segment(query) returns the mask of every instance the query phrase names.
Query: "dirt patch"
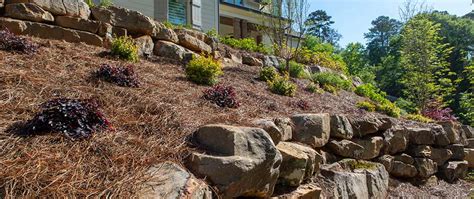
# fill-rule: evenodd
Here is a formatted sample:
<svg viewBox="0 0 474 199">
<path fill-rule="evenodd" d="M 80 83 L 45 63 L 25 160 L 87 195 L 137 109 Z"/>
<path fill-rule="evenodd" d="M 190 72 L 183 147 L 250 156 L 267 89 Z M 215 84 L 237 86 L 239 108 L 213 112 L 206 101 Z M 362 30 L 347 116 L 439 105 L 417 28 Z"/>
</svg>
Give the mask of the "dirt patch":
<svg viewBox="0 0 474 199">
<path fill-rule="evenodd" d="M 434 185 L 415 186 L 410 183 L 406 182 L 402 182 L 395 179 L 390 179 L 389 197 L 398 198 L 460 198 L 472 198 L 472 195 L 470 195 L 471 189 L 474 188 L 472 183 L 462 180 L 460 180 L 455 183 L 451 184 L 441 180 L 438 181 L 438 184 Z"/>
</svg>

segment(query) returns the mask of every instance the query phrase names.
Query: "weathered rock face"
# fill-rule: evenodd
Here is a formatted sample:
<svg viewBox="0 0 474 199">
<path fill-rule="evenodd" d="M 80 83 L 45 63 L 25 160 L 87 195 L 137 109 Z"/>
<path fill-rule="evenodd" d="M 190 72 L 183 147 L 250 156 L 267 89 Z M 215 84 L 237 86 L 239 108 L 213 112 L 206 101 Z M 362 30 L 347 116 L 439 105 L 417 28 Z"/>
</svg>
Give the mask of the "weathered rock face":
<svg viewBox="0 0 474 199">
<path fill-rule="evenodd" d="M 464 160 L 464 146 L 461 144 L 453 144 L 446 147 L 446 148 L 450 150 L 453 154 L 451 158 L 451 160 Z"/>
<path fill-rule="evenodd" d="M 464 161 L 465 159 L 468 163 L 468 167 L 470 168 L 474 168 L 474 149 L 469 148 L 465 148 L 464 151 Z"/>
<path fill-rule="evenodd" d="M 430 128 L 413 128 L 409 127 L 411 128 L 406 128 L 407 131 L 410 136 L 410 143 L 420 145 L 433 145 L 435 142 L 435 135 L 432 133 Z"/>
<path fill-rule="evenodd" d="M 179 42 L 179 44 L 186 48 L 196 52 L 199 53 L 205 53 L 209 54 L 212 52 L 212 48 L 207 44 L 201 40 L 198 39 L 192 36 L 192 35 L 181 33 L 182 34 L 178 34 Z"/>
<path fill-rule="evenodd" d="M 64 40 L 68 42 L 78 43 L 81 42 L 91 45 L 99 46 L 103 46 L 103 39 L 97 35 L 88 32 L 68 29 L 41 23 L 17 20 L 13 19 L 5 18 L 0 18 L 0 26 L 4 26 L 14 33 L 17 34 L 27 35 L 47 39 Z"/>
<path fill-rule="evenodd" d="M 168 41 L 157 41 L 155 42 L 154 53 L 155 55 L 165 57 L 176 60 L 181 61 L 187 60 L 192 58 L 191 57 L 195 54 L 194 53 L 188 50 L 183 47 Z"/>
<path fill-rule="evenodd" d="M 39 6 L 45 10 L 53 14 L 54 15 L 67 16 L 71 16 L 86 19 L 88 19 L 90 15 L 90 10 L 88 5 L 82 0 L 11 0 L 6 3 L 33 3 Z"/>
<path fill-rule="evenodd" d="M 279 174 L 279 169 L 282 159 L 280 152 L 277 150 L 270 137 L 264 130 L 257 128 L 238 127 L 223 125 L 208 125 L 201 128 L 193 134 L 191 141 L 207 152 L 204 154 L 193 152 L 187 161 L 188 168 L 195 174 L 201 177 L 205 177 L 210 183 L 218 188 L 223 198 L 242 197 L 267 197 L 271 196 Z"/>
<path fill-rule="evenodd" d="M 326 178 L 336 183 L 335 192 L 336 198 L 384 198 L 387 196 L 389 175 L 382 164 L 370 162 L 347 159 L 330 165 L 324 165 L 321 169 L 321 174 Z"/>
<path fill-rule="evenodd" d="M 401 128 L 390 128 L 383 134 L 384 136 L 384 150 L 383 150 L 385 154 L 395 154 L 406 150 L 407 146 L 409 142 L 409 135 L 407 131 L 405 129 Z"/>
<path fill-rule="evenodd" d="M 353 131 L 354 131 L 354 135 L 357 136 L 362 137 L 366 135 L 376 133 L 380 131 L 384 131 L 392 127 L 392 123 L 391 119 L 387 118 L 364 117 L 363 117 L 353 117 L 349 118 L 349 120 L 352 125 Z"/>
<path fill-rule="evenodd" d="M 444 129 L 450 141 L 450 144 L 460 144 L 467 145 L 466 141 L 467 137 L 464 131 L 461 126 L 457 123 L 450 121 L 446 121 L 448 122 L 439 122 L 439 123 Z"/>
<path fill-rule="evenodd" d="M 329 140 L 330 132 L 330 118 L 328 114 L 298 114 L 300 115 L 295 115 L 291 117 L 291 119 L 294 125 L 293 134 L 293 140 L 301 142 L 307 144 L 315 148 L 323 147 Z"/>
<path fill-rule="evenodd" d="M 111 24 L 114 26 L 125 28 L 129 33 L 141 35 L 152 35 L 156 26 L 154 21 L 150 18 L 144 15 L 139 12 L 131 10 L 125 8 L 121 8 L 113 6 L 106 8 L 95 7 L 91 9 L 93 17 L 98 21 Z"/>
<path fill-rule="evenodd" d="M 435 126 L 431 127 L 431 132 L 434 134 L 435 138 L 435 145 L 442 146 L 446 146 L 450 144 L 450 141 L 446 132 L 442 126 L 440 125 L 433 125 Z"/>
<path fill-rule="evenodd" d="M 408 154 L 402 153 L 402 154 L 394 156 L 394 160 L 397 161 L 398 161 L 408 164 L 412 164 L 414 163 L 414 159 L 410 156 Z"/>
<path fill-rule="evenodd" d="M 442 166 L 440 170 L 441 172 L 442 177 L 448 182 L 453 182 L 461 178 L 466 175 L 468 168 L 468 162 L 466 161 L 451 161 Z"/>
<path fill-rule="evenodd" d="M 438 169 L 437 168 L 437 164 L 433 160 L 426 158 L 415 158 L 415 167 L 417 168 L 418 172 L 418 176 L 423 178 L 427 178 L 436 173 Z"/>
<path fill-rule="evenodd" d="M 6 5 L 5 10 L 5 16 L 13 18 L 18 19 L 26 20 L 36 22 L 53 22 L 54 18 L 52 14 L 42 9 L 42 8 L 35 4 L 29 3 L 17 3 L 13 4 L 10 4 Z"/>
<path fill-rule="evenodd" d="M 465 134 L 467 138 L 474 138 L 474 128 L 471 128 L 473 127 L 466 125 L 464 125 L 461 127 L 464 132 L 464 134 Z"/>
<path fill-rule="evenodd" d="M 138 47 L 139 55 L 142 56 L 147 57 L 153 54 L 154 44 L 152 39 L 151 36 L 146 35 L 134 39 L 135 41 L 135 43 Z"/>
<path fill-rule="evenodd" d="M 202 181 L 197 179 L 191 174 L 181 167 L 173 163 L 169 162 L 165 162 L 154 166 L 149 169 L 147 173 L 150 177 L 142 186 L 142 187 L 138 193 L 138 198 L 158 198 L 169 199 L 182 198 L 205 199 L 212 199 L 212 192 L 210 188 Z"/>
<path fill-rule="evenodd" d="M 280 59 L 278 57 L 274 56 L 263 55 L 262 60 L 263 66 L 271 66 L 277 68 L 281 67 L 280 66 Z"/>
<path fill-rule="evenodd" d="M 330 119 L 330 126 L 331 131 L 330 136 L 333 137 L 345 139 L 352 139 L 353 135 L 353 131 L 352 126 L 346 116 L 342 115 L 332 115 Z"/>
<path fill-rule="evenodd" d="M 320 199 L 321 197 L 321 188 L 319 188 L 316 184 L 310 183 L 311 184 L 307 184 L 299 186 L 298 188 L 290 193 L 274 197 L 271 198 L 273 199 Z"/>
<path fill-rule="evenodd" d="M 412 156 L 416 157 L 429 158 L 436 162 L 438 166 L 439 165 L 442 165 L 453 156 L 453 154 L 450 149 L 438 148 L 434 148 L 430 146 L 424 145 L 414 145 L 416 146 L 411 146 L 409 150 L 408 151 Z"/>
<path fill-rule="evenodd" d="M 161 23 L 155 21 L 155 26 L 153 30 L 152 37 L 153 38 L 157 40 L 163 40 L 175 43 L 178 43 L 179 41 L 178 37 L 174 30 L 170 28 L 168 28 Z"/>
<path fill-rule="evenodd" d="M 390 174 L 396 177 L 409 178 L 415 177 L 418 173 L 417 169 L 410 163 L 407 163 L 399 160 L 401 159 L 399 158 L 388 155 L 381 156 L 383 157 L 378 158 L 378 162 L 382 163 Z M 412 161 L 414 161 L 413 158 Z"/>
<path fill-rule="evenodd" d="M 254 66 L 263 66 L 263 62 L 259 59 L 251 55 L 247 54 L 243 54 L 242 57 L 242 63 L 247 65 Z"/>
<path fill-rule="evenodd" d="M 357 159 L 368 160 L 372 159 L 378 156 L 383 146 L 383 137 L 371 137 L 373 138 L 363 139 L 345 140 L 338 141 L 336 140 L 331 140 L 326 146 L 334 153 L 340 156 L 344 157 Z"/>
<path fill-rule="evenodd" d="M 279 150 L 282 155 L 283 159 L 280 168 L 280 173 L 278 182 L 283 185 L 290 186 L 298 186 L 302 183 L 304 179 L 311 177 L 314 171 L 315 157 L 317 152 L 312 149 L 308 147 L 302 146 L 295 143 L 287 142 L 282 142 L 277 145 L 277 149 Z"/>
<path fill-rule="evenodd" d="M 100 28 L 104 28 L 102 27 L 101 26 L 101 22 L 90 20 L 73 17 L 67 16 L 57 16 L 55 19 L 55 23 L 60 26 L 63 27 L 79 30 L 85 31 L 93 33 L 98 33 Z M 103 31 L 102 35 L 104 35 L 107 33 L 111 34 L 111 30 L 107 30 L 107 27 L 105 30 L 101 30 Z"/>
<path fill-rule="evenodd" d="M 278 118 L 274 120 L 267 119 L 263 119 L 255 121 L 254 124 L 258 127 L 264 129 L 271 137 L 275 145 L 276 145 L 281 141 L 287 141 L 291 139 L 292 137 L 291 120 L 288 118 Z"/>
</svg>

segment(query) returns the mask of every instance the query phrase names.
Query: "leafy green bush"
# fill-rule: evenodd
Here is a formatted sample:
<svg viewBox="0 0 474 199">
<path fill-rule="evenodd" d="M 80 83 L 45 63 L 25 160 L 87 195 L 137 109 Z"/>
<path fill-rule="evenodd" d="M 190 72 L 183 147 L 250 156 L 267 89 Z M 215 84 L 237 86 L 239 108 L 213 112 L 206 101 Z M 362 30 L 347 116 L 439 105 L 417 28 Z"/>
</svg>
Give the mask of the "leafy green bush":
<svg viewBox="0 0 474 199">
<path fill-rule="evenodd" d="M 278 71 L 273 67 L 269 66 L 266 66 L 265 68 L 264 66 L 260 72 L 259 79 L 263 81 L 271 81 L 278 77 L 279 75 Z"/>
<path fill-rule="evenodd" d="M 289 75 L 287 74 L 283 76 L 277 76 L 274 80 L 268 81 L 268 84 L 271 91 L 277 94 L 291 97 L 295 95 L 296 93 L 297 86 L 289 80 Z"/>
<path fill-rule="evenodd" d="M 125 36 L 120 36 L 122 37 L 115 38 L 112 43 L 111 52 L 112 55 L 117 56 L 122 59 L 129 61 L 136 62 L 139 60 L 138 49 L 138 48 L 134 41 L 131 37 Z"/>
<path fill-rule="evenodd" d="M 398 98 L 395 102 L 396 106 L 400 108 L 410 114 L 419 112 L 419 109 L 415 106 L 417 105 L 409 101 L 402 98 Z"/>
<path fill-rule="evenodd" d="M 408 114 L 404 116 L 406 119 L 420 122 L 424 123 L 428 123 L 433 122 L 433 120 L 429 118 L 422 116 L 424 115 L 418 114 Z"/>
<path fill-rule="evenodd" d="M 313 74 L 312 79 L 314 83 L 318 84 L 324 88 L 328 86 L 328 85 L 333 87 L 337 90 L 343 89 L 346 90 L 351 90 L 352 88 L 352 84 L 350 80 L 344 80 L 340 75 L 328 72 L 325 72 L 321 73 L 317 73 Z"/>
<path fill-rule="evenodd" d="M 290 61 L 289 64 L 289 73 L 291 77 L 298 78 L 305 78 L 309 76 L 305 70 L 305 65 L 303 64 L 298 63 L 294 61 Z M 282 69 L 285 70 L 285 68 Z"/>
<path fill-rule="evenodd" d="M 222 37 L 218 40 L 223 43 L 232 47 L 248 51 L 254 52 L 258 52 L 266 54 L 270 54 L 272 52 L 269 48 L 262 44 L 257 44 L 257 42 L 252 38 L 237 39 L 229 37 Z"/>
<path fill-rule="evenodd" d="M 213 85 L 217 83 L 218 81 L 218 77 L 223 74 L 222 69 L 221 63 L 218 61 L 213 60 L 212 57 L 207 57 L 202 56 L 198 57 L 193 57 L 193 59 L 187 64 L 186 71 L 186 75 L 188 79 L 198 84 L 209 85 Z"/>
<path fill-rule="evenodd" d="M 113 4 L 112 0 L 100 0 L 99 7 L 103 7 L 106 8 L 112 6 Z M 86 0 L 85 2 L 88 6 L 92 8 L 92 7 L 96 7 L 96 5 L 93 0 Z"/>
<path fill-rule="evenodd" d="M 357 107 L 361 109 L 367 110 L 367 111 L 371 112 L 375 111 L 376 107 L 372 102 L 366 101 L 360 101 L 362 102 L 358 102 L 356 105 L 356 107 Z"/>
<path fill-rule="evenodd" d="M 401 110 L 394 104 L 387 99 L 386 98 L 386 93 L 382 91 L 381 91 L 373 85 L 371 84 L 364 84 L 362 85 L 357 87 L 355 91 L 356 94 L 366 97 L 377 103 L 376 109 L 377 111 L 382 112 L 390 116 L 395 117 L 399 117 L 401 113 Z"/>
<path fill-rule="evenodd" d="M 306 89 L 309 92 L 313 93 L 317 93 L 321 94 L 324 93 L 324 90 L 320 88 L 317 84 L 312 83 L 314 82 L 309 82 L 311 83 L 307 84 Z"/>
</svg>

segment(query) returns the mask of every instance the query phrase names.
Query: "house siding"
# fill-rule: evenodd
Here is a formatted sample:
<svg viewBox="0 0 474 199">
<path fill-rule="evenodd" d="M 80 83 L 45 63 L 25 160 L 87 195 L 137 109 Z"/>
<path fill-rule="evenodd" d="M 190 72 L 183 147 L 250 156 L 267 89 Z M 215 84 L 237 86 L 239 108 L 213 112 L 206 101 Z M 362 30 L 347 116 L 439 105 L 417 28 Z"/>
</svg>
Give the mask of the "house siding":
<svg viewBox="0 0 474 199">
<path fill-rule="evenodd" d="M 202 30 L 206 32 L 213 29 L 217 31 L 218 29 L 219 31 L 219 20 L 218 22 L 219 16 L 219 11 L 218 13 L 219 5 L 219 0 L 202 0 L 202 11 L 201 9 L 202 17 Z"/>
<path fill-rule="evenodd" d="M 161 21 L 167 21 L 168 19 L 168 0 L 154 0 L 155 10 L 155 11 L 154 15 L 152 15 L 156 20 Z"/>
</svg>

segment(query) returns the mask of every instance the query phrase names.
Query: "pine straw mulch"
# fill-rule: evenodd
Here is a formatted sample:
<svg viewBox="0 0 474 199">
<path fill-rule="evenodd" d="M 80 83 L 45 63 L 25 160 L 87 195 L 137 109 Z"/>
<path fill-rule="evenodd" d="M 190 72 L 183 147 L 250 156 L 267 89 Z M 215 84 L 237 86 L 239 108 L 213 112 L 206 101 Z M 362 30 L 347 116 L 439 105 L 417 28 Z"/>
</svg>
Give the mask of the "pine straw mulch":
<svg viewBox="0 0 474 199">
<path fill-rule="evenodd" d="M 96 80 L 91 75 L 102 63 L 127 64 L 103 55 L 104 49 L 85 45 L 37 39 L 31 39 L 41 44 L 39 51 L 36 55 L 23 55 L 0 51 L 0 199 L 4 189 L 6 197 L 38 197 L 52 198 L 102 196 L 127 198 L 134 195 L 140 182 L 146 180 L 145 172 L 151 165 L 164 161 L 180 162 L 186 154 L 185 138 L 199 126 L 211 123 L 220 123 L 238 125 L 249 125 L 255 118 L 271 118 L 306 112 L 311 113 L 337 113 L 362 114 L 360 110 L 354 108 L 354 104 L 361 99 L 351 93 L 341 92 L 337 95 L 329 94 L 311 94 L 303 90 L 304 82 L 299 82 L 298 95 L 293 98 L 275 95 L 268 91 L 265 83 L 256 80 L 260 68 L 241 65 L 227 66 L 219 83 L 234 86 L 242 106 L 237 109 L 222 109 L 202 99 L 202 91 L 208 87 L 196 85 L 187 81 L 182 66 L 170 60 L 154 57 L 136 64 L 136 71 L 142 83 L 141 88 L 124 88 Z M 60 134 L 49 134 L 37 136 L 23 137 L 14 134 L 14 129 L 33 117 L 39 109 L 39 105 L 55 97 L 82 98 L 95 98 L 101 103 L 103 111 L 113 125 L 113 129 L 96 134 L 87 140 L 72 142 Z M 302 110 L 293 104 L 299 100 L 306 100 L 309 105 L 309 110 Z"/>
</svg>

